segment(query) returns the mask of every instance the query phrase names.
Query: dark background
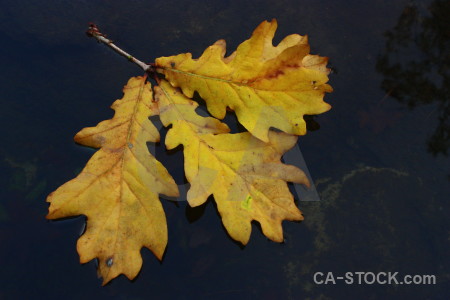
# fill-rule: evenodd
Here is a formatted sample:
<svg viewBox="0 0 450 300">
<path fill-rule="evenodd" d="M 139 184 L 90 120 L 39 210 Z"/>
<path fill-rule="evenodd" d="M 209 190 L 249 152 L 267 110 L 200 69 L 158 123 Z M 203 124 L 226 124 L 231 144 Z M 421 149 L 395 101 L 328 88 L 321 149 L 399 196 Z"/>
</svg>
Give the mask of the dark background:
<svg viewBox="0 0 450 300">
<path fill-rule="evenodd" d="M 112 298 L 117 299 L 202 298 L 321 299 L 448 299 L 450 287 L 449 173 L 449 122 L 450 50 L 449 1 L 355 1 L 233 1 L 16 1 L 2 0 L 0 10 L 1 79 L 0 84 L 1 171 L 0 206 L 0 299 Z M 302 152 L 320 195 L 321 202 L 297 202 L 306 217 L 302 223 L 284 222 L 285 244 L 268 242 L 255 223 L 249 244 L 242 249 L 228 237 L 212 202 L 197 210 L 187 209 L 185 201 L 177 204 L 163 200 L 168 221 L 169 244 L 162 264 L 147 250 L 142 250 L 144 264 L 139 276 L 131 283 L 123 275 L 104 287 L 96 276 L 95 261 L 80 266 L 75 246 L 85 221 L 83 217 L 50 222 L 45 220 L 47 209 L 46 196 L 78 173 L 94 151 L 74 144 L 72 136 L 82 128 L 112 117 L 111 103 L 122 96 L 122 88 L 129 77 L 143 74 L 138 68 L 84 34 L 89 21 L 94 22 L 119 45 L 143 61 L 152 62 L 156 57 L 191 52 L 197 58 L 206 47 L 221 38 L 226 39 L 229 53 L 248 37 L 260 21 L 277 18 L 279 26 L 274 43 L 291 33 L 308 34 L 312 53 L 329 57 L 333 72 L 329 79 L 335 91 L 324 99 L 334 107 L 331 111 L 310 120 L 312 130 L 298 140 Z M 343 276 L 345 272 L 399 272 L 399 276 L 428 274 L 437 276 L 437 285 L 417 285 L 343 284 L 315 285 L 312 277 L 317 271 Z M 159 144 L 155 153 L 179 183 L 183 183 L 182 152 L 168 155 Z"/>
</svg>

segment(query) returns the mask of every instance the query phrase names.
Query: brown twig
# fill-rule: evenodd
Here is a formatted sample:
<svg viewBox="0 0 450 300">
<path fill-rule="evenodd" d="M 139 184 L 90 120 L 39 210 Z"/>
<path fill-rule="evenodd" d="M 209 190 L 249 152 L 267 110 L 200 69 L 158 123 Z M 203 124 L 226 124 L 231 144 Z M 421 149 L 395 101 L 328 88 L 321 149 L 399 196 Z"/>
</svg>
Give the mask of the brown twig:
<svg viewBox="0 0 450 300">
<path fill-rule="evenodd" d="M 108 46 L 120 55 L 124 56 L 127 60 L 136 64 L 140 67 L 147 73 L 151 75 L 155 74 L 154 70 L 155 70 L 152 64 L 147 64 L 137 59 L 131 55 L 114 44 L 112 40 L 108 39 L 105 34 L 101 33 L 97 25 L 93 23 L 89 23 L 89 27 L 86 33 L 89 37 L 94 37 L 97 41 L 102 43 Z"/>
</svg>

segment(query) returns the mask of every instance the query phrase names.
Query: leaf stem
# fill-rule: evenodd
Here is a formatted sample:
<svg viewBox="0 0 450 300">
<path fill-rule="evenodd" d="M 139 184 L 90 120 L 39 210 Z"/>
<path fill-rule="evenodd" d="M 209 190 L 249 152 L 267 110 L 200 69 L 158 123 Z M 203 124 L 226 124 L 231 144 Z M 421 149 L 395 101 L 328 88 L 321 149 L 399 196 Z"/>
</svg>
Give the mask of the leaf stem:
<svg viewBox="0 0 450 300">
<path fill-rule="evenodd" d="M 89 23 L 89 27 L 86 33 L 89 37 L 94 37 L 97 41 L 106 45 L 112 49 L 119 54 L 127 58 L 127 60 L 136 64 L 143 69 L 146 73 L 152 74 L 156 73 L 154 71 L 154 66 L 151 64 L 147 64 L 139 60 L 120 48 L 114 44 L 112 40 L 108 39 L 105 34 L 101 33 L 98 27 L 98 26 L 93 23 Z"/>
</svg>

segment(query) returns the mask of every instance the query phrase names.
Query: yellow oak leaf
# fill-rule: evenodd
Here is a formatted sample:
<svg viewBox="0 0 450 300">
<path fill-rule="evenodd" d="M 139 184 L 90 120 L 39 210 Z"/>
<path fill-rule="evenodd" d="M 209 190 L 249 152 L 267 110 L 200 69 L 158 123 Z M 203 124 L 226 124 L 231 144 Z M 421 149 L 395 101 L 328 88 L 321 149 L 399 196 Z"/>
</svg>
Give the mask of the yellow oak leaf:
<svg viewBox="0 0 450 300">
<path fill-rule="evenodd" d="M 114 118 L 99 123 L 96 127 L 83 128 L 75 137 L 76 142 L 89 147 L 100 148 L 93 156 L 78 176 L 60 187 L 47 197 L 47 201 L 51 203 L 47 219 L 54 219 L 82 215 L 87 216 L 87 228 L 76 244 L 81 263 L 85 263 L 95 258 L 99 258 L 99 272 L 103 279 L 103 284 L 123 273 L 132 280 L 142 267 L 141 247 L 147 247 L 161 260 L 167 244 L 167 228 L 165 215 L 158 197 L 160 193 L 169 196 L 178 196 L 178 189 L 174 181 L 162 164 L 149 153 L 146 143 L 159 141 L 159 133 L 148 118 L 159 113 L 153 98 L 150 84 L 146 82 L 146 77 L 133 77 L 124 88 L 124 97 L 114 102 L 112 107 L 115 111 Z"/>
<path fill-rule="evenodd" d="M 270 142 L 269 128 L 273 127 L 290 134 L 301 135 L 306 134 L 306 124 L 303 118 L 305 114 L 311 115 L 323 113 L 332 107 L 323 101 L 324 93 L 333 91 L 331 87 L 327 84 L 329 71 L 326 67 L 328 58 L 309 54 L 309 47 L 307 37 L 294 34 L 288 36 L 280 42 L 278 46 L 274 47 L 272 41 L 277 25 L 276 20 L 262 22 L 256 29 L 250 39 L 240 44 L 236 51 L 228 57 L 224 57 L 226 50 L 225 40 L 220 40 L 206 49 L 199 59 L 192 59 L 191 53 L 180 54 L 175 56 L 156 58 L 155 64 L 158 72 L 164 74 L 167 80 L 175 87 L 180 87 L 187 97 L 191 98 L 196 90 L 206 102 L 208 110 L 215 118 L 224 119 L 227 107 L 235 111 L 239 121 L 251 134 L 265 142 Z"/>
<path fill-rule="evenodd" d="M 309 186 L 309 182 L 305 174 L 294 166 L 280 163 L 281 155 L 295 145 L 298 137 L 279 132 L 269 131 L 267 143 L 255 138 L 248 132 L 233 134 L 228 133 L 228 127 L 214 118 L 204 118 L 195 113 L 197 104 L 172 87 L 167 81 L 162 80 L 155 90 L 155 98 L 159 106 L 161 120 L 165 126 L 172 125 L 166 137 L 166 147 L 171 150 L 180 144 L 184 145 L 185 171 L 187 180 L 192 184 L 187 196 L 190 206 L 197 206 L 203 204 L 211 194 L 215 200 L 224 225 L 230 236 L 245 245 L 249 239 L 251 231 L 251 221 L 256 219 L 261 225 L 262 231 L 269 239 L 279 242 L 283 241 L 283 234 L 281 224 L 283 220 L 302 220 L 303 218 L 287 186 L 287 181 L 301 183 Z"/>
</svg>

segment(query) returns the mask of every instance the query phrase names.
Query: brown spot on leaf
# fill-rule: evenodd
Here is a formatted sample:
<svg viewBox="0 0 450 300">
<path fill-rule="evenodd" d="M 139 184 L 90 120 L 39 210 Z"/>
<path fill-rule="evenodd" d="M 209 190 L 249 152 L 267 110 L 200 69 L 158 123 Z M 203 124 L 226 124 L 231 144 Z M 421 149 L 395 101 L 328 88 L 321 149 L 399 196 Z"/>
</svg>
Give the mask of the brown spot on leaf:
<svg viewBox="0 0 450 300">
<path fill-rule="evenodd" d="M 272 73 L 267 75 L 266 77 L 269 78 L 275 78 L 281 75 L 284 75 L 284 72 L 281 70 L 275 70 L 277 71 L 273 72 Z"/>
</svg>

